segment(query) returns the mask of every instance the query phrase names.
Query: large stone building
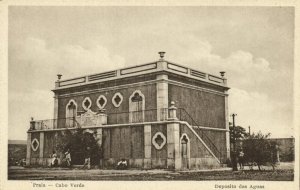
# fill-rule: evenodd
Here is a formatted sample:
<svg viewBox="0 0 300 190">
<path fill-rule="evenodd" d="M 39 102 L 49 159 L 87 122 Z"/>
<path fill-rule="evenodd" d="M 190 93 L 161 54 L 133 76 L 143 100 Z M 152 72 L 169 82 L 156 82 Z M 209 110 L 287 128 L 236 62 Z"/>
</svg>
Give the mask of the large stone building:
<svg viewBox="0 0 300 190">
<path fill-rule="evenodd" d="M 228 88 L 222 71 L 220 77 L 192 69 L 164 60 L 164 52 L 160 52 L 160 59 L 154 62 L 117 70 L 62 80 L 60 75 L 55 83 L 54 96 L 54 119 L 50 120 L 31 121 L 28 132 L 27 151 L 27 165 L 48 165 L 51 160 L 50 156 L 53 151 L 58 151 L 56 147 L 62 134 L 67 130 L 83 129 L 87 133 L 91 133 L 101 148 L 101 157 L 96 162 L 103 168 L 115 167 L 117 162 L 122 158 L 128 161 L 129 167 L 142 168 L 196 169 L 220 167 L 229 157 L 229 137 L 227 104 L 228 106 Z M 79 153 L 75 156 L 77 150 L 73 150 L 73 157 L 82 157 Z M 77 159 L 76 164 L 83 164 L 83 160 Z"/>
</svg>

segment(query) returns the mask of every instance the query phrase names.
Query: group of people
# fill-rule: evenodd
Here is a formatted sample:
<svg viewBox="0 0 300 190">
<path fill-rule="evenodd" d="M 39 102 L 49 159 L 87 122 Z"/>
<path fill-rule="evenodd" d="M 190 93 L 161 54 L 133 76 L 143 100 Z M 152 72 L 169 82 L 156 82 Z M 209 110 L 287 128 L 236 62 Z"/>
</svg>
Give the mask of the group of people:
<svg viewBox="0 0 300 190">
<path fill-rule="evenodd" d="M 53 151 L 51 158 L 52 158 L 50 166 L 53 167 L 57 167 L 58 165 L 58 157 L 55 151 Z M 66 164 L 69 168 L 71 165 L 71 154 L 69 149 L 63 154 L 65 154 L 65 158 Z"/>
<path fill-rule="evenodd" d="M 84 164 L 82 168 L 85 169 L 85 168 L 90 169 L 90 162 L 91 152 L 90 147 L 87 147 L 86 149 L 85 160 Z M 71 167 L 72 166 L 72 162 L 70 149 L 66 149 L 68 150 L 64 153 L 65 158 L 65 162 L 67 167 Z M 51 158 L 52 158 L 51 162 L 50 167 L 57 167 L 58 165 L 58 157 L 55 151 L 53 151 Z"/>
<path fill-rule="evenodd" d="M 86 147 L 85 154 L 84 165 L 83 163 L 82 169 L 90 169 L 91 167 L 91 149 L 90 147 Z M 68 150 L 64 153 L 64 160 L 66 164 L 67 167 L 71 167 L 72 166 L 72 162 L 70 149 L 66 149 Z M 122 170 L 127 169 L 128 165 L 126 159 L 122 158 L 117 164 L 116 169 Z M 53 151 L 53 153 L 51 157 L 52 158 L 51 162 L 50 167 L 57 167 L 59 163 L 58 161 L 58 157 L 55 151 Z"/>
</svg>

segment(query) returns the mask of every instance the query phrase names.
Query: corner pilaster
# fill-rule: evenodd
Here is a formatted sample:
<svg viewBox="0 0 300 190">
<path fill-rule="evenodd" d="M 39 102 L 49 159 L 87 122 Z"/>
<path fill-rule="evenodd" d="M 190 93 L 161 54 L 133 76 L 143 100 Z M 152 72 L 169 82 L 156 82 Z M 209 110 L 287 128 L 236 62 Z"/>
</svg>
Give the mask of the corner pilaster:
<svg viewBox="0 0 300 190">
<path fill-rule="evenodd" d="M 43 165 L 43 159 L 44 155 L 43 157 L 44 151 L 44 132 L 40 132 L 39 148 L 39 165 Z"/>
<path fill-rule="evenodd" d="M 57 119 L 58 119 L 58 95 L 55 95 L 54 98 L 54 117 L 52 118 Z M 54 125 L 55 128 L 57 128 L 57 125 Z"/>
<path fill-rule="evenodd" d="M 168 107 L 168 84 L 166 80 L 168 79 L 168 75 L 164 74 L 160 74 L 162 75 L 157 75 L 157 79 L 161 81 L 158 81 L 157 84 L 157 119 L 158 121 L 165 120 L 167 117 L 167 110 L 166 110 Z"/>
<path fill-rule="evenodd" d="M 29 132 L 27 132 L 27 146 L 26 161 L 26 165 L 29 166 L 30 165 L 31 153 L 31 133 Z"/>
<path fill-rule="evenodd" d="M 229 159 L 230 159 L 230 139 L 229 124 L 229 120 L 228 105 L 228 94 L 226 90 L 225 95 L 226 93 L 225 98 L 225 119 L 226 135 L 226 158 Z"/>
<path fill-rule="evenodd" d="M 144 169 L 150 169 L 151 167 L 151 145 L 152 147 L 151 142 L 151 125 L 144 125 Z"/>
<path fill-rule="evenodd" d="M 171 117 L 167 119 L 170 121 L 175 121 L 167 124 L 167 166 L 169 169 L 173 169 L 177 170 L 181 169 L 181 165 L 180 146 L 180 136 L 179 138 L 180 132 L 180 126 L 178 122 L 175 122 L 178 120 L 176 115 L 176 111 L 177 109 L 175 106 L 175 102 L 173 101 L 171 101 L 171 105 L 168 110 L 170 116 Z"/>
<path fill-rule="evenodd" d="M 179 136 L 179 123 L 173 122 L 175 123 L 168 123 L 167 126 L 167 166 L 169 169 L 173 169 L 177 170 L 181 169 L 181 159 L 180 155 Z"/>
</svg>

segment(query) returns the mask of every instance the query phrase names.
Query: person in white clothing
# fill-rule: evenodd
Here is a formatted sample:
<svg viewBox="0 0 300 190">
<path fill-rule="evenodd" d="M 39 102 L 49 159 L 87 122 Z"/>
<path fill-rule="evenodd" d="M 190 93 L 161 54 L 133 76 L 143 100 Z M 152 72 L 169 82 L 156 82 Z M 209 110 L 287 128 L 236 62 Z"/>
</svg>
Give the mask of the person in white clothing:
<svg viewBox="0 0 300 190">
<path fill-rule="evenodd" d="M 66 160 L 67 166 L 70 167 L 71 165 L 71 156 L 69 148 L 66 153 L 65 151 Z"/>
<path fill-rule="evenodd" d="M 117 169 L 124 170 L 122 169 L 127 169 L 127 165 L 128 167 L 127 162 L 124 158 L 122 159 L 120 159 L 122 160 L 117 163 Z"/>
<path fill-rule="evenodd" d="M 55 151 L 53 151 L 51 165 L 51 167 L 57 167 L 58 166 L 58 162 L 57 155 Z"/>
</svg>

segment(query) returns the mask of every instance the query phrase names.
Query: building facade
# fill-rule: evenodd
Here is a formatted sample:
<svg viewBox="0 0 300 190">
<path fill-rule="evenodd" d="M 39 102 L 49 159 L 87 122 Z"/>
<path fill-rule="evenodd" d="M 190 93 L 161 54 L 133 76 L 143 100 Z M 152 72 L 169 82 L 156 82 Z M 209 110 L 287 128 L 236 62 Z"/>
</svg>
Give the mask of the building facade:
<svg viewBox="0 0 300 190">
<path fill-rule="evenodd" d="M 97 161 L 101 168 L 110 168 L 116 166 L 116 163 L 122 159 L 126 159 L 130 167 L 135 168 L 196 169 L 220 167 L 230 157 L 229 144 L 228 107 L 227 81 L 222 72 L 220 77 L 198 71 L 164 60 L 164 53 L 160 52 L 161 58 L 157 61 L 150 63 L 122 69 L 63 80 L 59 74 L 55 83 L 54 96 L 54 119 L 36 121 L 32 119 L 28 132 L 27 151 L 27 165 L 48 165 L 51 161 L 50 155 L 53 151 L 57 151 L 56 147 L 60 137 L 66 130 L 75 130 L 79 128 L 88 133 L 92 134 L 101 150 L 101 157 Z"/>
</svg>

